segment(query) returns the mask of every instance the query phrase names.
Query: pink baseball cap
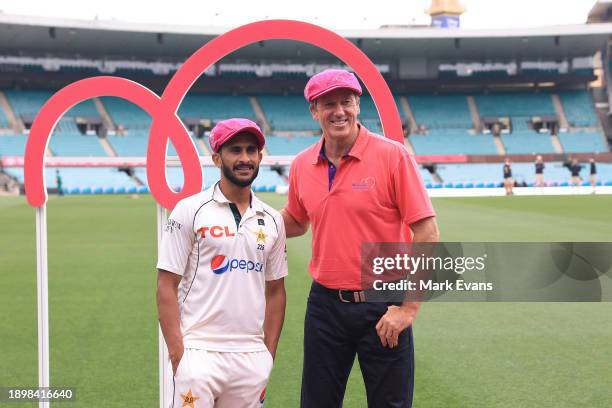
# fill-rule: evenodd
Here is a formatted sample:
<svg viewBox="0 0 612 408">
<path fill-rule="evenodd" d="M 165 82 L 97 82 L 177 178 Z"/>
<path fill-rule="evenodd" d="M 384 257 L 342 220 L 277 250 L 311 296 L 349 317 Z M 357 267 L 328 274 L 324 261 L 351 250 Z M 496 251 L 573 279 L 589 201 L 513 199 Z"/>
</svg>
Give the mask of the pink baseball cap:
<svg viewBox="0 0 612 408">
<path fill-rule="evenodd" d="M 358 95 L 362 95 L 362 89 L 355 75 L 345 70 L 335 69 L 328 69 L 317 74 L 311 77 L 304 90 L 304 95 L 307 101 L 311 102 L 315 99 L 327 93 L 336 89 L 343 88 L 350 89 Z"/>
<path fill-rule="evenodd" d="M 250 120 L 241 118 L 232 118 L 218 122 L 211 131 L 209 135 L 209 142 L 211 147 L 216 154 L 218 152 L 221 146 L 237 134 L 245 132 L 253 134 L 257 139 L 260 150 L 262 150 L 265 145 L 265 139 L 263 133 L 256 123 Z"/>
</svg>

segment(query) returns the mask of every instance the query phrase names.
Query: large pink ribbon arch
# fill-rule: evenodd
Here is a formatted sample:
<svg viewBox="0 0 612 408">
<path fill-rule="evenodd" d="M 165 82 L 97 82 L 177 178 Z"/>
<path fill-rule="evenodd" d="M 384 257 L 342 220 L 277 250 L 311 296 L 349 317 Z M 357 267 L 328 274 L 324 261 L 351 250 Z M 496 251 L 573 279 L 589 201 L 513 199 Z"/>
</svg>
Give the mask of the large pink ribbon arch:
<svg viewBox="0 0 612 408">
<path fill-rule="evenodd" d="M 52 132 L 59 118 L 73 106 L 82 101 L 99 96 L 112 96 L 124 98 L 139 106 L 151 115 L 152 122 L 147 151 L 147 176 L 150 190 L 157 203 L 168 209 L 172 209 L 180 199 L 202 191 L 202 172 L 196 148 L 186 129 L 176 114 L 179 105 L 189 89 L 207 68 L 233 51 L 256 42 L 275 39 L 293 40 L 311 44 L 328 51 L 353 69 L 361 79 L 371 95 L 379 113 L 384 135 L 403 144 L 401 120 L 391 92 L 382 76 L 367 56 L 352 43 L 334 32 L 312 24 L 288 20 L 269 20 L 244 25 L 217 37 L 206 44 L 189 57 L 171 79 L 161 97 L 140 84 L 123 78 L 108 76 L 94 77 L 78 81 L 63 88 L 47 101 L 35 119 L 26 145 L 24 173 L 27 199 L 30 205 L 37 207 L 44 205 L 47 199 L 44 172 L 44 155 Z M 173 191 L 168 184 L 165 174 L 165 156 L 168 139 L 172 141 L 183 166 L 184 186 L 180 192 Z"/>
</svg>

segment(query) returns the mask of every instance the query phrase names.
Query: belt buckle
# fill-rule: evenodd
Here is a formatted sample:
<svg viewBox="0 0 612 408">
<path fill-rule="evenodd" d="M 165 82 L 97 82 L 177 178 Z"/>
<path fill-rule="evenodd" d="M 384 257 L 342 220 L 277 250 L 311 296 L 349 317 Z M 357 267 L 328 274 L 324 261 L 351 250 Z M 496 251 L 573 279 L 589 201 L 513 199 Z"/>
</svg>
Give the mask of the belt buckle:
<svg viewBox="0 0 612 408">
<path fill-rule="evenodd" d="M 365 302 L 365 293 L 362 291 L 353 291 L 354 300 L 347 300 L 343 298 L 342 294 L 343 290 L 338 290 L 338 296 L 341 302 L 346 303 L 358 303 Z"/>
<path fill-rule="evenodd" d="M 338 290 L 338 296 L 341 302 L 346 303 L 351 303 L 351 301 L 349 300 L 345 300 L 342 295 L 343 290 Z"/>
</svg>

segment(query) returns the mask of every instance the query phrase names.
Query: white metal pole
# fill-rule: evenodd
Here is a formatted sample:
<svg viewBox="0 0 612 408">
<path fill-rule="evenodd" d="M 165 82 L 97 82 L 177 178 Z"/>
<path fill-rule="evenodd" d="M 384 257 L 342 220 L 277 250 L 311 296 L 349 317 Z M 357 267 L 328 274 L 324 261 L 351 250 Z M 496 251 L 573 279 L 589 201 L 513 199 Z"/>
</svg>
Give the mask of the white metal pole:
<svg viewBox="0 0 612 408">
<path fill-rule="evenodd" d="M 166 344 L 160 326 L 158 330 L 159 365 L 159 388 L 160 408 L 164 408 L 164 406 L 166 399 L 172 391 L 168 389 L 171 374 L 169 371 L 169 363 L 168 365 L 169 358 Z M 160 247 L 163 229 L 166 222 L 166 211 L 161 205 L 157 204 L 157 213 L 156 217 L 157 221 L 157 247 Z"/>
<path fill-rule="evenodd" d="M 38 315 L 38 369 L 39 387 L 49 387 L 49 338 L 48 315 L 48 274 L 47 251 L 47 232 L 46 203 L 41 206 L 36 208 L 36 239 L 37 261 L 37 293 Z M 51 405 L 49 402 L 39 401 L 39 408 L 47 408 Z"/>
</svg>

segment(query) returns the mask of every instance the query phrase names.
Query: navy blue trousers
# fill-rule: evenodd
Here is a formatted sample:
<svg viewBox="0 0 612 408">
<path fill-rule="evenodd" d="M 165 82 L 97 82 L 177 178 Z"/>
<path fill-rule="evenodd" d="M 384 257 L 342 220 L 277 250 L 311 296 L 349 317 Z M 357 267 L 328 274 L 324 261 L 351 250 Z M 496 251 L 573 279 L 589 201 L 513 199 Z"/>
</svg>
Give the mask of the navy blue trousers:
<svg viewBox="0 0 612 408">
<path fill-rule="evenodd" d="M 376 324 L 385 312 L 391 303 L 342 303 L 338 297 L 317 283 L 313 283 L 308 300 L 304 329 L 304 359 L 301 396 L 301 408 L 341 408 L 348 378 L 356 355 L 365 381 L 368 408 L 410 408 L 412 404 L 414 377 L 414 361 L 412 327 L 407 328 L 399 335 L 399 345 L 392 349 L 383 347 L 375 329 Z"/>
</svg>

